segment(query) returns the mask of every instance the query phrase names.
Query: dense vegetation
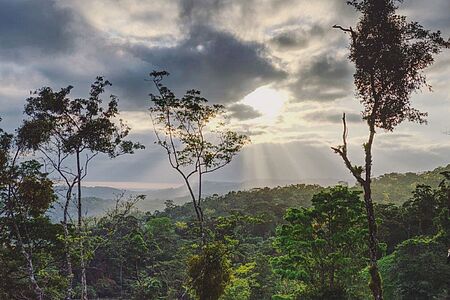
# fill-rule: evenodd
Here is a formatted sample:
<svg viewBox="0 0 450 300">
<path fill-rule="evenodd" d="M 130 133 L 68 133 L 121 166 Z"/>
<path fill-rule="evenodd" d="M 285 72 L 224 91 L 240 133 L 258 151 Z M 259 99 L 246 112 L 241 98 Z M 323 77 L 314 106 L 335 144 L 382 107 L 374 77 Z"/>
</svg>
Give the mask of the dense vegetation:
<svg viewBox="0 0 450 300">
<path fill-rule="evenodd" d="M 144 199 L 123 199 L 105 215 L 87 220 L 88 228 L 85 240 L 89 247 L 89 262 L 87 268 L 88 291 L 91 297 L 134 299 L 191 299 L 197 293 L 192 282 L 204 263 L 211 267 L 205 275 L 208 279 L 220 277 L 218 290 L 223 292 L 220 299 L 368 299 L 370 295 L 367 285 L 366 236 L 363 203 L 360 199 L 360 192 L 345 187 L 325 188 L 309 185 L 294 185 L 285 187 L 256 189 L 208 197 L 204 203 L 207 228 L 213 240 L 205 257 L 199 252 L 200 242 L 195 227 L 188 226 L 195 222 L 195 215 L 189 203 L 178 206 L 167 200 L 166 209 L 152 213 L 139 211 L 134 208 L 136 202 Z M 449 227 L 448 211 L 450 190 L 448 181 L 440 174 L 440 184 L 435 187 L 420 184 L 409 195 L 409 199 L 401 205 L 380 203 L 375 206 L 383 256 L 379 261 L 387 299 L 421 299 L 444 298 L 449 289 L 450 266 L 446 262 Z M 32 230 L 37 279 L 49 299 L 62 299 L 65 279 L 59 272 L 63 259 L 60 224 L 53 224 L 43 215 L 26 221 Z M 2 278 L 9 278 L 0 285 L 1 299 L 20 299 L 33 293 L 27 277 L 26 264 L 18 248 L 11 243 L 11 232 L 4 230 L 1 237 L 3 246 L 0 258 Z M 79 269 L 75 268 L 75 292 L 79 291 Z M 409 185 L 398 182 L 397 190 L 408 189 Z M 202 292 L 211 290 L 213 283 L 207 282 Z M 213 295 L 205 298 L 201 299 L 215 299 Z M 413 176 L 399 174 L 395 177 Z"/>
</svg>

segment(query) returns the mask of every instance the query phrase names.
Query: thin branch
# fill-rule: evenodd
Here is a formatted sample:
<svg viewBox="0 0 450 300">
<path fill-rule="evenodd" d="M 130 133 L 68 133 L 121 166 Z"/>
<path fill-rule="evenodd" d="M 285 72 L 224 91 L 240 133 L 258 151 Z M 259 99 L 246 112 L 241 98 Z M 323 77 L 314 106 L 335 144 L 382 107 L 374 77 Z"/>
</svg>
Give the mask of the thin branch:
<svg viewBox="0 0 450 300">
<path fill-rule="evenodd" d="M 90 157 L 87 153 L 86 156 L 85 166 L 83 170 L 82 168 L 83 175 L 81 176 L 81 180 L 83 180 L 87 175 L 88 169 L 88 165 L 91 160 L 99 154 L 99 152 L 97 152 L 93 153 Z"/>
<path fill-rule="evenodd" d="M 341 156 L 345 164 L 348 169 L 359 183 L 362 185 L 366 182 L 365 181 L 362 177 L 360 172 L 359 172 L 355 166 L 353 166 L 347 155 L 347 141 L 348 131 L 346 121 L 346 116 L 344 112 L 343 115 L 342 119 L 343 125 L 343 133 L 342 137 L 343 141 L 343 145 L 342 145 L 335 147 L 330 147 L 333 151 Z"/>
<path fill-rule="evenodd" d="M 352 39 L 354 43 L 356 42 L 357 38 L 356 34 L 351 27 L 347 28 L 345 28 L 339 25 L 336 25 L 332 26 L 332 28 L 339 29 L 345 32 L 347 32 L 351 34 Z"/>
</svg>

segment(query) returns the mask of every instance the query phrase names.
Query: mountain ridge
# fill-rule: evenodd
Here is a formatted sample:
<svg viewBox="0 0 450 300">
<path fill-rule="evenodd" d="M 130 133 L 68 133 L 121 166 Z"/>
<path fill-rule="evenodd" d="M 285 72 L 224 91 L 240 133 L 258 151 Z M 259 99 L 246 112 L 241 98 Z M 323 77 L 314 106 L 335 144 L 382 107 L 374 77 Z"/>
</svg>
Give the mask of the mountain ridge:
<svg viewBox="0 0 450 300">
<path fill-rule="evenodd" d="M 115 205 L 117 199 L 121 198 L 125 199 L 139 195 L 145 195 L 145 199 L 136 204 L 136 208 L 143 211 L 150 211 L 163 210 L 166 206 L 166 201 L 170 200 L 177 205 L 182 205 L 190 200 L 185 186 L 181 185 L 175 188 L 153 189 L 140 191 L 114 188 L 105 186 L 83 187 L 82 190 L 84 205 L 84 213 L 89 216 L 93 216 L 100 215 Z M 442 179 L 441 172 L 450 171 L 450 163 L 449 165 L 436 168 L 434 170 L 417 173 L 412 172 L 400 173 L 390 173 L 384 174 L 373 179 L 373 198 L 375 202 L 400 204 L 411 198 L 411 193 L 418 184 L 426 184 L 436 188 Z M 322 184 L 314 183 L 312 179 L 303 181 L 287 180 L 260 179 L 251 181 L 235 182 L 205 181 L 203 185 L 203 193 L 204 197 L 216 195 L 224 195 L 234 191 L 243 191 L 260 188 L 271 188 L 301 185 L 309 186 L 318 185 L 323 187 L 348 183 L 334 179 L 322 179 Z M 52 219 L 60 219 L 61 213 L 56 206 L 50 213 Z M 358 188 L 356 185 L 351 187 Z"/>
</svg>

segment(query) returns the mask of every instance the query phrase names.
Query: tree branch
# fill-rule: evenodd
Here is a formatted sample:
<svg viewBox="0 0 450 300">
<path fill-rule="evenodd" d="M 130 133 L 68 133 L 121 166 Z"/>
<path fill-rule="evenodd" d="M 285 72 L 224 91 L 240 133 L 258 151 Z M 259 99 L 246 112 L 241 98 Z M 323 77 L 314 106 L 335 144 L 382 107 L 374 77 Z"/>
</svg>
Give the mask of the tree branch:
<svg viewBox="0 0 450 300">
<path fill-rule="evenodd" d="M 362 177 L 360 172 L 357 167 L 353 166 L 347 155 L 347 141 L 348 131 L 346 121 L 346 116 L 344 112 L 343 115 L 342 119 L 343 125 L 343 136 L 342 134 L 343 145 L 342 145 L 335 147 L 331 147 L 332 150 L 336 153 L 340 155 L 344 162 L 347 168 L 352 174 L 358 182 L 362 185 L 366 182 L 365 181 Z"/>
<path fill-rule="evenodd" d="M 345 32 L 347 32 L 351 34 L 352 39 L 355 44 L 356 40 L 356 34 L 351 27 L 347 28 L 345 28 L 339 25 L 333 25 L 332 28 L 337 29 L 339 29 Z"/>
</svg>

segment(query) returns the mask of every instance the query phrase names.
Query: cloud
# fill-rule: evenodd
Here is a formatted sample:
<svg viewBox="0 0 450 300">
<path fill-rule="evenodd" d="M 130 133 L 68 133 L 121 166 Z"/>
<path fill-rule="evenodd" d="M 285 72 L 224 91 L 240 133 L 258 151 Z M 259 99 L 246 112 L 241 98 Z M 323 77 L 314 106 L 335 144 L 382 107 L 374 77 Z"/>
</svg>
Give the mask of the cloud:
<svg viewBox="0 0 450 300">
<path fill-rule="evenodd" d="M 278 30 L 273 33 L 273 37 L 269 40 L 270 44 L 281 50 L 285 50 L 300 49 L 307 47 L 312 39 L 315 39 L 323 37 L 325 33 L 325 29 L 317 24 L 307 29 L 296 26 L 290 26 Z"/>
<path fill-rule="evenodd" d="M 123 101 L 123 107 L 130 109 L 142 109 L 148 107 L 148 95 L 154 88 L 144 80 L 153 69 L 164 69 L 172 73 L 166 84 L 181 96 L 187 89 L 199 89 L 211 102 L 230 103 L 237 102 L 247 94 L 258 87 L 285 78 L 286 74 L 277 68 L 271 60 L 265 47 L 262 43 L 243 41 L 231 33 L 203 25 L 193 25 L 186 28 L 186 36 L 174 38 L 174 42 L 156 46 L 141 42 L 130 42 L 122 39 L 114 40 L 83 21 L 82 17 L 76 15 L 75 7 L 61 7 L 49 0 L 38 2 L 20 0 L 16 2 L 5 2 L 5 8 L 0 11 L 4 24 L 0 28 L 0 40 L 2 44 L 0 56 L 11 55 L 26 57 L 31 51 L 36 59 L 27 68 L 28 73 L 37 73 L 44 77 L 42 84 L 57 88 L 71 84 L 77 88 L 86 90 L 92 80 L 98 75 L 103 75 L 112 81 L 114 91 Z M 11 16 L 22 21 L 13 21 Z M 12 22 L 13 26 L 5 22 Z"/>
<path fill-rule="evenodd" d="M 391 172 L 406 172 L 410 171 L 415 172 L 430 170 L 440 166 L 444 166 L 449 164 L 448 155 L 450 152 L 450 143 L 440 144 L 434 144 L 420 145 L 395 141 L 391 141 L 391 143 L 381 143 L 375 146 L 375 157 L 379 157 L 374 165 L 375 173 L 378 175 Z"/>
<path fill-rule="evenodd" d="M 322 109 L 304 113 L 301 117 L 305 120 L 312 123 L 319 123 L 338 124 L 342 123 L 342 113 L 334 110 L 330 111 L 331 110 L 324 110 Z M 346 113 L 346 121 L 349 123 L 361 123 L 362 119 L 361 115 L 357 113 Z"/>
<path fill-rule="evenodd" d="M 221 0 L 180 0 L 179 3 L 180 9 L 179 14 L 180 20 L 186 24 L 194 24 L 205 23 L 214 17 L 215 13 L 225 6 L 225 2 Z"/>
<path fill-rule="evenodd" d="M 325 54 L 314 57 L 310 63 L 305 67 L 301 68 L 294 83 L 290 86 L 291 92 L 296 101 L 318 101 L 322 102 L 331 101 L 344 97 L 351 94 L 352 88 L 352 69 L 350 64 L 345 57 L 343 58 L 339 58 L 335 56 Z"/>
<path fill-rule="evenodd" d="M 75 40 L 80 33 L 74 29 L 75 16 L 69 9 L 61 8 L 52 0 L 33 1 L 25 0 L 0 0 L 0 56 L 10 59 L 36 58 L 40 56 L 52 55 L 66 53 L 72 51 L 75 46 Z"/>
<path fill-rule="evenodd" d="M 141 60 L 157 69 L 164 69 L 172 74 L 166 83 L 179 94 L 189 89 L 200 89 L 206 98 L 213 102 L 229 103 L 238 101 L 251 91 L 265 84 L 284 79 L 287 75 L 281 70 L 277 69 L 268 57 L 263 45 L 259 43 L 242 41 L 229 32 L 219 31 L 203 26 L 194 26 L 186 38 L 175 47 L 147 47 L 143 45 L 133 45 L 129 47 L 128 51 Z"/>
<path fill-rule="evenodd" d="M 166 44 L 170 43 L 174 44 L 180 36 L 178 20 L 178 1 L 152 0 L 154 1 L 128 0 L 113 1 L 109 0 L 90 0 L 60 1 L 57 3 L 71 9 L 74 13 L 87 21 L 91 27 L 98 31 L 103 33 L 107 38 L 134 43 L 138 41 L 153 45 L 158 44 Z"/>
<path fill-rule="evenodd" d="M 448 12 L 450 11 L 450 2 L 445 0 L 437 0 L 427 1 L 415 0 L 411 0 L 400 5 L 400 13 L 408 16 L 408 20 L 410 21 L 414 20 L 418 21 L 428 29 L 435 30 L 440 30 L 443 32 L 443 36 L 450 36 L 450 20 L 448 16 Z"/>
<path fill-rule="evenodd" d="M 228 111 L 231 113 L 231 117 L 241 121 L 243 120 L 247 120 L 256 118 L 261 116 L 262 114 L 250 106 L 245 104 L 238 103 L 232 105 L 228 107 Z"/>
</svg>

